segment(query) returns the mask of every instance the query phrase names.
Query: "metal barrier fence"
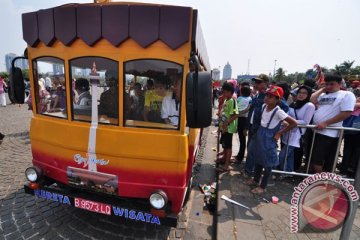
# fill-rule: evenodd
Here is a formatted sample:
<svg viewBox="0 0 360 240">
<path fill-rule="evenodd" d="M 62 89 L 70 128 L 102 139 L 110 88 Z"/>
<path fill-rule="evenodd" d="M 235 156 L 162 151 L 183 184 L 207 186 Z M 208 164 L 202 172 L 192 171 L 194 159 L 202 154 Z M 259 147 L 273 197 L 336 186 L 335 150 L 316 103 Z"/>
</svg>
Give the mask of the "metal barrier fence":
<svg viewBox="0 0 360 240">
<path fill-rule="evenodd" d="M 309 170 L 311 162 L 312 154 L 313 154 L 315 138 L 317 131 L 318 130 L 314 130 L 312 137 L 310 148 L 310 152 L 308 158 L 306 169 L 306 173 L 301 173 L 293 171 L 294 172 L 285 171 L 288 159 L 288 149 L 289 145 L 287 144 L 286 145 L 286 149 L 285 158 L 283 166 L 283 170 L 275 170 L 275 169 L 271 172 L 276 173 L 292 175 L 307 177 L 312 175 L 313 174 L 309 174 Z M 341 147 L 342 141 L 344 136 L 344 132 L 347 131 L 360 132 L 360 129 L 355 128 L 335 127 L 326 127 L 325 129 L 331 130 L 335 130 L 339 131 L 339 138 L 337 146 L 336 153 L 334 157 L 334 162 L 332 168 L 332 172 L 335 172 Z M 298 125 L 299 128 L 306 128 L 315 129 L 316 125 Z M 291 132 L 290 134 L 289 132 L 287 139 L 287 143 L 289 142 Z M 354 179 L 345 179 L 350 181 L 354 181 Z"/>
</svg>

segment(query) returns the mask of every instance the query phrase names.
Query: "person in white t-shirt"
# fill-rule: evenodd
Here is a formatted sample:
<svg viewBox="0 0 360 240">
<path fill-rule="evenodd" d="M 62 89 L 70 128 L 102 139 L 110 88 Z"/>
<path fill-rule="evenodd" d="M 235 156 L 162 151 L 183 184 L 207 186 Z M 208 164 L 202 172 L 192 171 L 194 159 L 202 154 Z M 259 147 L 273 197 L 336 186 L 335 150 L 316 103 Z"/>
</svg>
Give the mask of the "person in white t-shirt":
<svg viewBox="0 0 360 240">
<path fill-rule="evenodd" d="M 306 128 L 300 128 L 296 127 L 287 133 L 283 135 L 282 140 L 283 145 L 279 155 L 280 169 L 289 172 L 297 170 L 293 167 L 301 165 L 301 160 L 303 155 L 302 151 L 300 155 L 300 159 L 295 159 L 296 151 L 302 150 L 301 148 L 305 146 L 300 146 L 301 136 L 305 134 Z M 315 110 L 314 104 L 310 102 L 310 98 L 312 94 L 312 91 L 310 87 L 304 85 L 299 87 L 296 91 L 296 97 L 293 99 L 297 99 L 290 106 L 288 114 L 290 116 L 296 120 L 297 124 L 308 125 L 313 117 Z M 284 164 L 286 160 L 286 165 Z"/>
<path fill-rule="evenodd" d="M 161 110 L 161 118 L 164 119 L 165 123 L 177 127 L 179 123 L 179 116 L 180 104 L 181 84 L 181 79 L 179 78 L 175 80 L 173 93 L 168 95 L 163 98 Z"/>
<path fill-rule="evenodd" d="M 339 132 L 335 130 L 324 129 L 327 127 L 342 127 L 343 120 L 350 116 L 354 108 L 356 100 L 354 94 L 348 91 L 340 90 L 342 79 L 340 75 L 333 74 L 325 76 L 325 87 L 320 89 L 312 94 L 310 101 L 314 103 L 317 108 L 314 115 L 313 122 L 316 126 L 315 138 L 311 160 L 311 167 L 312 171 L 319 173 L 323 171 L 331 172 L 333 168 L 339 137 Z"/>
<path fill-rule="evenodd" d="M 50 92 L 51 91 L 53 86 L 52 85 L 52 79 L 50 78 L 48 74 L 47 74 L 45 78 L 45 86 L 46 90 Z"/>
</svg>

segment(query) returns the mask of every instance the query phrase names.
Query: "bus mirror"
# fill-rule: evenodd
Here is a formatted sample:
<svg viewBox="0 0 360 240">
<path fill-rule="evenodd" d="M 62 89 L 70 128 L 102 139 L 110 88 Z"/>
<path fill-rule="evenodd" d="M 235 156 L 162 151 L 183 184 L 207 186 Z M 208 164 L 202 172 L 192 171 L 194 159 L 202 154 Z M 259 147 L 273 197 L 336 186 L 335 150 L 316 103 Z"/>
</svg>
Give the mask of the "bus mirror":
<svg viewBox="0 0 360 240">
<path fill-rule="evenodd" d="M 15 102 L 13 103 L 23 104 L 25 99 L 25 86 L 21 68 L 16 67 L 12 67 L 10 73 L 9 80 L 10 78 L 10 85 L 9 98 L 13 100 Z"/>
<path fill-rule="evenodd" d="M 186 84 L 186 109 L 187 125 L 191 128 L 202 128 L 207 127 L 211 124 L 212 118 L 212 85 L 211 74 L 208 72 L 195 72 L 187 73 Z"/>
</svg>

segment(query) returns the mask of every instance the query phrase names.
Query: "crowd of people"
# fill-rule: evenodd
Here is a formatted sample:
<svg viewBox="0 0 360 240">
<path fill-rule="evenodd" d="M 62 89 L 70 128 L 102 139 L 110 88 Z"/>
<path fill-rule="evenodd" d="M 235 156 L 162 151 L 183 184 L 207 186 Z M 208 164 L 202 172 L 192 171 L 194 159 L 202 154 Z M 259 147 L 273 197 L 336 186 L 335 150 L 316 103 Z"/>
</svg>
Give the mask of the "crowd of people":
<svg viewBox="0 0 360 240">
<path fill-rule="evenodd" d="M 360 131 L 345 131 L 344 138 L 344 144 L 342 161 L 338 164 L 338 145 L 341 141 L 339 131 L 330 127 L 340 127 L 360 128 L 360 85 L 358 81 L 344 83 L 343 78 L 335 72 L 324 76 L 323 81 L 317 82 L 308 79 L 302 84 L 296 83 L 292 87 L 285 83 L 271 84 L 267 75 L 262 74 L 252 79 L 252 83 L 244 82 L 237 84 L 236 80 L 229 80 L 223 84 L 218 106 L 220 142 L 224 151 L 219 153 L 216 161 L 219 165 L 216 171 L 223 173 L 231 170 L 230 163 L 244 163 L 244 171 L 248 179 L 245 183 L 255 187 L 251 190 L 254 194 L 264 192 L 271 178 L 273 169 L 282 170 L 289 173 L 296 171 L 303 171 L 309 163 L 309 173 L 333 172 L 337 167 L 342 175 L 354 177 L 360 155 Z M 240 144 L 238 154 L 232 159 L 232 141 L 234 133 L 238 135 Z M 314 128 L 297 127 L 299 125 L 314 125 Z M 245 158 L 246 148 L 248 153 Z M 292 176 L 289 174 L 281 176 Z M 279 145 L 281 148 L 278 154 Z"/>
<path fill-rule="evenodd" d="M 39 76 L 37 89 L 38 87 L 37 105 L 36 105 L 38 113 L 51 113 L 61 111 L 66 111 L 66 92 L 65 79 L 64 75 L 59 75 L 50 77 L 49 75 L 44 75 L 40 74 Z M 32 103 L 32 99 L 29 80 L 27 79 L 25 82 L 25 90 L 26 96 L 25 101 L 28 105 L 30 110 L 33 108 Z"/>
</svg>

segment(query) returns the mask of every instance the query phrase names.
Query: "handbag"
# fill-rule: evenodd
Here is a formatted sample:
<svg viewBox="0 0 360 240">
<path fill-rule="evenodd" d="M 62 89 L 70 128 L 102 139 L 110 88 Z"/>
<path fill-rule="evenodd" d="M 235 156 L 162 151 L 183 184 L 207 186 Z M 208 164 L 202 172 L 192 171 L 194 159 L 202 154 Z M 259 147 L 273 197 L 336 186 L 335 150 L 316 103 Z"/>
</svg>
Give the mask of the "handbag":
<svg viewBox="0 0 360 240">
<path fill-rule="evenodd" d="M 300 141 L 299 139 L 300 148 L 304 148 L 306 146 L 307 142 L 304 136 L 302 129 L 299 126 L 298 129 L 300 133 Z M 296 120 L 298 120 L 298 118 L 297 114 L 296 109 L 294 109 L 295 117 Z M 307 128 L 305 131 L 306 133 Z"/>
</svg>

